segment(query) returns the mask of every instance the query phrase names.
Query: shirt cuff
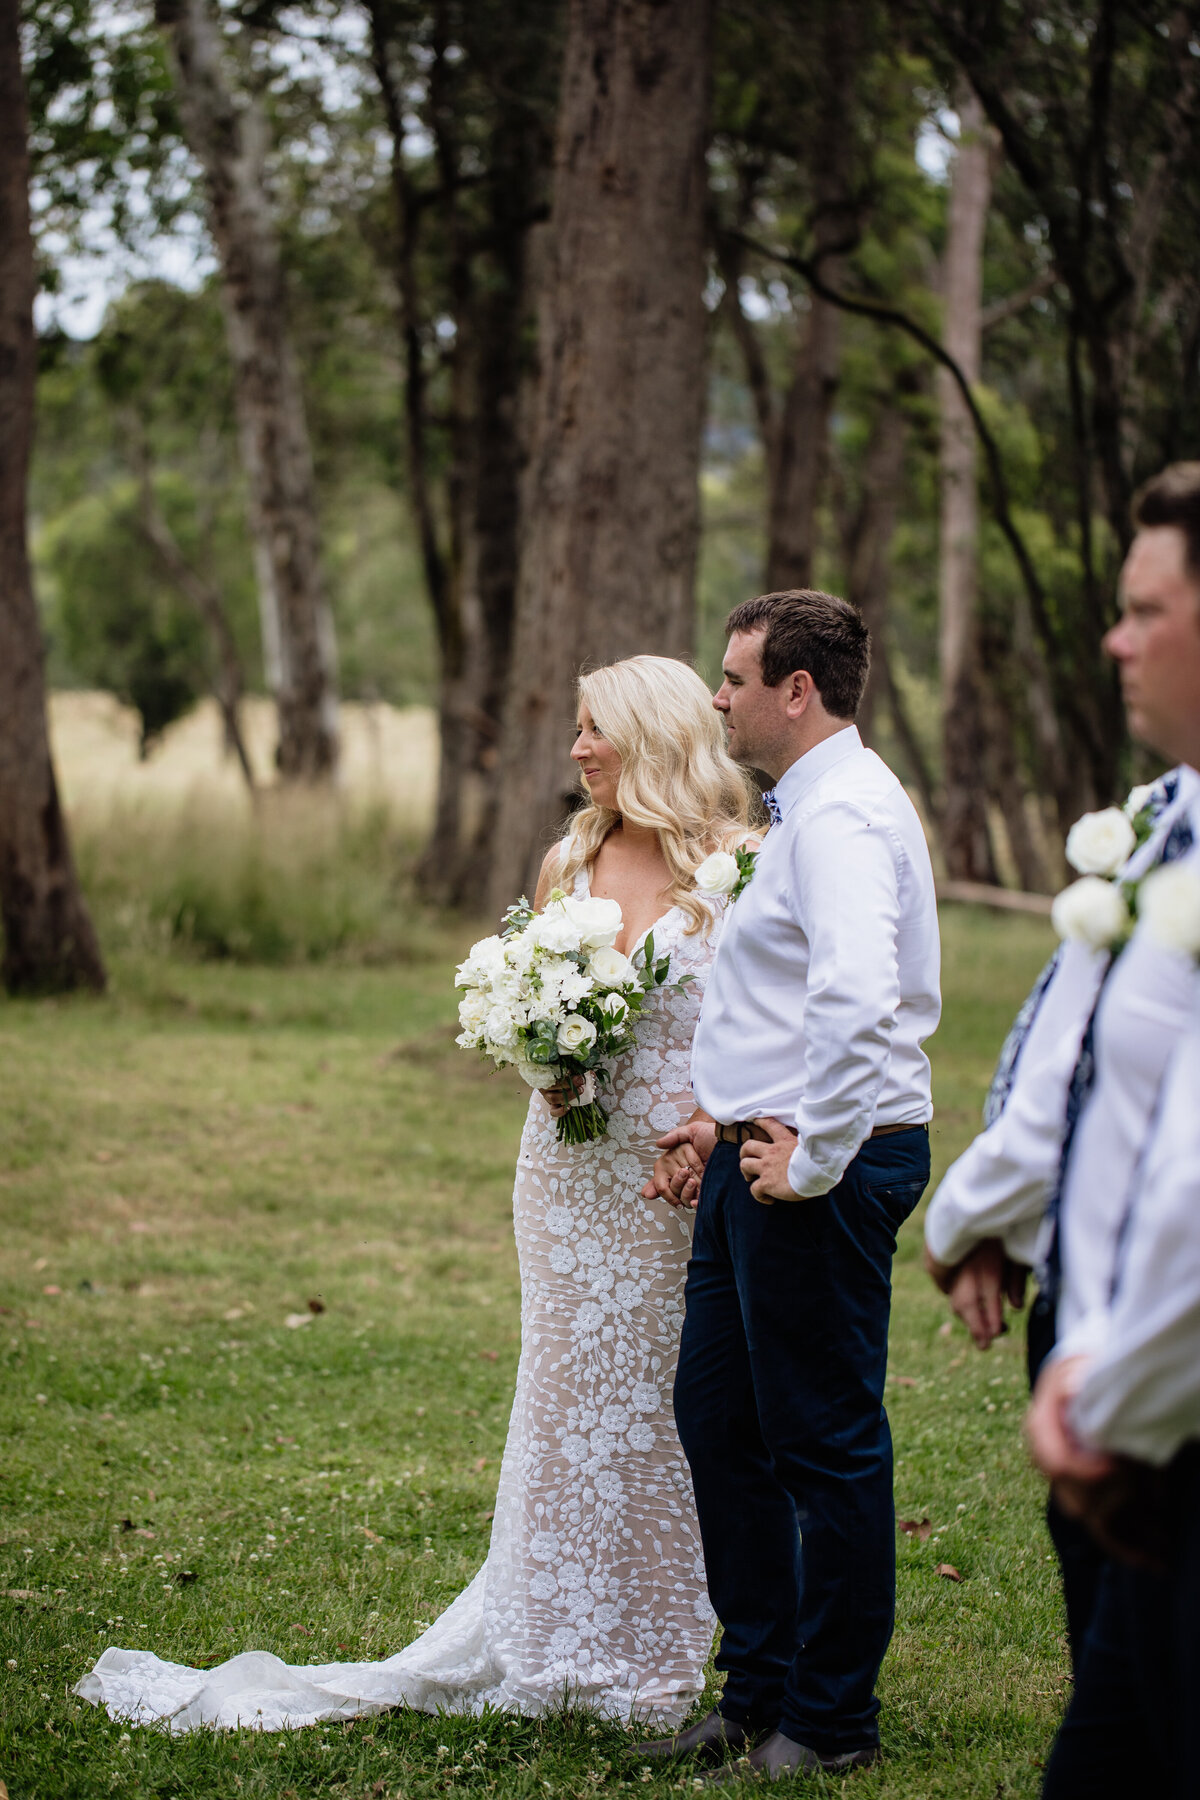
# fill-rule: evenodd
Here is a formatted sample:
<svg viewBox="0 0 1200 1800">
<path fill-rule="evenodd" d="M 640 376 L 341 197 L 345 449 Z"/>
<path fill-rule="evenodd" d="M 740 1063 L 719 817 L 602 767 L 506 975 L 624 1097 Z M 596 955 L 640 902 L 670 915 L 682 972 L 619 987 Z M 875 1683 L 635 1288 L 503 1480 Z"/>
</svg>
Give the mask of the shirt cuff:
<svg viewBox="0 0 1200 1800">
<path fill-rule="evenodd" d="M 817 1165 L 802 1144 L 798 1143 L 789 1160 L 787 1172 L 789 1185 L 798 1198 L 821 1197 L 830 1191 L 842 1177 L 840 1173 L 831 1175 Z"/>
</svg>

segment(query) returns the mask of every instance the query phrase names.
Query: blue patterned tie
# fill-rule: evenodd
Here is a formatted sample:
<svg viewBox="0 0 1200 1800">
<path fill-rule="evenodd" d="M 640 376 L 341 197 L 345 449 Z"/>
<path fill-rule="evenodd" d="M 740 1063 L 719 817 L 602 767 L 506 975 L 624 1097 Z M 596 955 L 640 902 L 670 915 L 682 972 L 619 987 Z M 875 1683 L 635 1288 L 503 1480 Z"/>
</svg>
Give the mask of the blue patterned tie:
<svg viewBox="0 0 1200 1800">
<path fill-rule="evenodd" d="M 776 789 L 772 788 L 763 792 L 762 797 L 763 804 L 768 814 L 771 825 L 779 825 L 782 821 L 783 816 L 781 807 L 778 800 Z"/>
<path fill-rule="evenodd" d="M 1088 1021 L 1067 1095 L 1064 1136 L 1057 1176 L 1047 1211 L 1051 1227 L 1045 1266 L 1041 1279 L 1042 1294 L 1050 1305 L 1056 1305 L 1061 1285 L 1061 1215 L 1066 1176 L 1078 1123 L 1095 1081 L 1095 1021 L 1104 986 L 1118 960 L 1115 955 L 1110 961 Z M 1195 836 L 1185 813 L 1172 825 L 1165 840 L 1159 860 L 1159 866 L 1178 860 L 1192 848 Z M 1170 790 L 1163 803 L 1165 807 L 1178 791 L 1178 777 L 1170 777 L 1163 787 Z"/>
</svg>

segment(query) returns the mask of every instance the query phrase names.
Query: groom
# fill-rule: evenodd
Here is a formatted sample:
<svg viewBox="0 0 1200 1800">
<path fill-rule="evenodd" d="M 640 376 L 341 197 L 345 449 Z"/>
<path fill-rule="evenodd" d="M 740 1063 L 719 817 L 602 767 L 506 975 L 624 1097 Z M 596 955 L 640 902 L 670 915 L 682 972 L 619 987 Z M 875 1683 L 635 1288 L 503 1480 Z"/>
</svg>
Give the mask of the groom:
<svg viewBox="0 0 1200 1800">
<path fill-rule="evenodd" d="M 638 1747 L 635 1756 L 719 1755 L 768 1734 L 746 1761 L 766 1776 L 869 1765 L 880 1754 L 874 1682 L 893 1630 L 895 1586 L 891 1437 L 883 1405 L 894 1237 L 929 1180 L 930 1067 L 921 1045 L 939 1021 L 939 943 L 932 871 L 920 822 L 900 783 L 853 726 L 869 666 L 869 635 L 855 608 L 822 592 L 794 591 L 761 596 L 734 609 L 716 708 L 724 714 L 732 756 L 775 781 L 765 800 L 773 822 L 746 888 L 730 911 L 709 980 L 692 1054 L 697 1113 L 664 1139 L 651 1193 L 686 1202 L 703 1167 L 675 1394 L 676 1419 L 693 1478 L 711 1599 L 724 1630 L 717 1666 L 727 1676 L 719 1709 L 682 1735 Z M 717 1783 L 745 1770 L 742 1762 L 709 1775 Z"/>
</svg>

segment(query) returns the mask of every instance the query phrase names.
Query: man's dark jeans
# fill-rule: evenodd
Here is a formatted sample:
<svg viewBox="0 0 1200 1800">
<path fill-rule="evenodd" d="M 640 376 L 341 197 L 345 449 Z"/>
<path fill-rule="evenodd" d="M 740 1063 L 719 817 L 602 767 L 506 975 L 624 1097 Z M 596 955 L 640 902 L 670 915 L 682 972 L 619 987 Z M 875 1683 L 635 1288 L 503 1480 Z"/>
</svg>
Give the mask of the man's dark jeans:
<svg viewBox="0 0 1200 1800">
<path fill-rule="evenodd" d="M 776 1728 L 824 1756 L 866 1747 L 879 1741 L 874 1683 L 893 1630 L 895 1592 L 895 1540 L 891 1438 L 883 1402 L 895 1235 L 929 1181 L 929 1140 L 925 1127 L 869 1138 L 836 1188 L 821 1198 L 763 1205 L 752 1198 L 734 1145 L 718 1143 L 706 1167 L 698 1209 L 675 1394 L 675 1415 L 694 1481 L 711 1600 L 725 1631 L 716 1666 L 727 1674 L 721 1713 L 753 1727 Z"/>
<path fill-rule="evenodd" d="M 1155 1575 L 1110 1559 L 1103 1563 L 1091 1622 L 1079 1658 L 1074 1693 L 1047 1767 L 1042 1800 L 1125 1800 L 1130 1793 L 1152 1794 L 1156 1800 L 1190 1800 L 1200 1789 L 1200 1761 L 1196 1746 L 1197 1695 L 1200 1690 L 1200 1445 L 1192 1444 L 1181 1451 L 1169 1473 L 1169 1549 L 1166 1572 Z"/>
</svg>

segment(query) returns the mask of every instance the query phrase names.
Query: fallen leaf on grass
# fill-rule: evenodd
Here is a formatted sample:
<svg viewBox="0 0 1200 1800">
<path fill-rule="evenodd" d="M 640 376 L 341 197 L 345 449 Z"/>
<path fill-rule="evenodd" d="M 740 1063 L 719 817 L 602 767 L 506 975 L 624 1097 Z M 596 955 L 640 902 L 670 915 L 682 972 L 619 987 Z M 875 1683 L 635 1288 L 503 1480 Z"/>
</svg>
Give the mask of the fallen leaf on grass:
<svg viewBox="0 0 1200 1800">
<path fill-rule="evenodd" d="M 9 1800 L 9 1797 L 7 1787 L 3 1780 L 0 1780 L 0 1800 Z"/>
<path fill-rule="evenodd" d="M 310 1630 L 301 1624 L 293 1624 L 289 1628 L 304 1635 L 313 1635 Z"/>
<path fill-rule="evenodd" d="M 897 1387 L 916 1388 L 919 1384 L 916 1378 L 900 1375 L 895 1375 L 890 1378 Z"/>
<path fill-rule="evenodd" d="M 483 1472 L 487 1466 L 488 1460 L 485 1456 L 481 1456 L 475 1462 L 473 1466 L 474 1472 L 478 1474 Z"/>
<path fill-rule="evenodd" d="M 938 1328 L 938 1335 L 943 1338 L 949 1338 L 952 1334 L 953 1330 L 953 1326 L 951 1321 L 947 1320 Z"/>
<path fill-rule="evenodd" d="M 60 1286 L 53 1284 L 48 1284 L 43 1287 L 42 1291 L 44 1296 L 60 1296 L 62 1291 Z"/>
<path fill-rule="evenodd" d="M 113 1153 L 105 1150 L 98 1150 L 93 1153 L 93 1157 L 96 1162 L 103 1164 L 107 1164 L 113 1160 Z"/>
<path fill-rule="evenodd" d="M 284 1321 L 285 1327 L 292 1329 L 297 1329 L 311 1323 L 314 1315 L 310 1312 L 298 1313 L 294 1312 L 287 1315 Z"/>
<path fill-rule="evenodd" d="M 10 1588 L 4 1590 L 6 1597 L 13 1599 L 19 1599 L 23 1600 L 37 1598 L 38 1595 L 36 1590 L 31 1590 Z"/>
<path fill-rule="evenodd" d="M 936 1575 L 958 1583 L 964 1579 L 956 1567 L 947 1563 L 939 1563 L 934 1571 Z"/>
<path fill-rule="evenodd" d="M 477 1352 L 478 1359 L 493 1362 L 498 1361 L 498 1352 L 489 1350 Z"/>
<path fill-rule="evenodd" d="M 307 1300 L 307 1306 L 310 1313 L 314 1315 L 319 1315 L 326 1310 L 325 1304 L 319 1296 L 317 1297 L 312 1297 Z"/>
<path fill-rule="evenodd" d="M 367 1539 L 372 1542 L 378 1544 L 383 1543 L 385 1540 L 372 1530 L 364 1525 L 359 1528 Z"/>
<path fill-rule="evenodd" d="M 916 1539 L 921 1542 L 926 1542 L 932 1533 L 932 1526 L 930 1521 L 927 1517 L 920 1520 L 902 1519 L 898 1520 L 898 1526 L 901 1532 Z"/>
<path fill-rule="evenodd" d="M 32 1265 L 34 1272 L 43 1272 L 48 1266 L 48 1257 L 39 1257 Z"/>
</svg>

